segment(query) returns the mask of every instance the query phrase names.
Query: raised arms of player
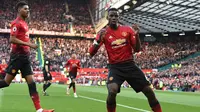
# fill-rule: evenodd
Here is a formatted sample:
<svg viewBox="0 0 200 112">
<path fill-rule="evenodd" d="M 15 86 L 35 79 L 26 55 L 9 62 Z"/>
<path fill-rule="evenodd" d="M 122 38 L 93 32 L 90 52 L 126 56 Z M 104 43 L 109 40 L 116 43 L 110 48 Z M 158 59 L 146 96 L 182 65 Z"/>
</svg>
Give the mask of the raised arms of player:
<svg viewBox="0 0 200 112">
<path fill-rule="evenodd" d="M 139 36 L 139 32 L 140 30 L 138 25 L 136 24 L 134 24 L 133 28 L 135 31 L 136 41 L 136 45 L 135 52 L 140 52 L 141 48 L 141 42 Z"/>
<path fill-rule="evenodd" d="M 99 32 L 101 33 L 98 33 L 96 38 L 93 43 L 93 44 L 90 48 L 89 52 L 91 57 L 92 57 L 96 54 L 98 50 L 101 46 L 103 43 L 103 39 L 105 35 L 106 31 L 107 30 L 103 29 Z"/>
<path fill-rule="evenodd" d="M 136 43 L 135 48 L 135 52 L 140 52 L 141 50 L 141 44 L 138 32 L 137 34 L 135 34 Z"/>
<path fill-rule="evenodd" d="M 132 46 L 134 50 L 134 52 L 140 52 L 141 48 L 141 43 L 139 37 L 139 29 L 138 25 L 133 25 L 134 32 L 131 28 L 131 37 L 130 38 Z"/>
<path fill-rule="evenodd" d="M 15 37 L 18 35 L 21 25 L 19 24 L 15 24 L 11 26 L 11 34 L 10 32 L 11 35 L 9 41 L 10 43 L 22 45 L 28 46 L 35 49 L 38 47 L 37 45 L 29 42 L 25 42 Z"/>
</svg>

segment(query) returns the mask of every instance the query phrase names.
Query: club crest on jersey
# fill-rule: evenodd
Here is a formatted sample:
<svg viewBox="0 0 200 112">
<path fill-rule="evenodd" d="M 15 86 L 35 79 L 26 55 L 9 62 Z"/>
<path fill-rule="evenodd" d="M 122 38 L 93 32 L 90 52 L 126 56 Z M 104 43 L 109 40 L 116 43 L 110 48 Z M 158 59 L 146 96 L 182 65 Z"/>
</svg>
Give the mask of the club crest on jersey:
<svg viewBox="0 0 200 112">
<path fill-rule="evenodd" d="M 127 36 L 127 32 L 122 32 L 122 36 L 125 36 L 123 37 Z"/>
<path fill-rule="evenodd" d="M 15 32 L 17 31 L 17 27 L 13 27 L 12 31 L 13 29 L 13 32 Z"/>
<path fill-rule="evenodd" d="M 112 39 L 114 37 L 110 36 L 109 35 L 109 39 Z"/>
</svg>

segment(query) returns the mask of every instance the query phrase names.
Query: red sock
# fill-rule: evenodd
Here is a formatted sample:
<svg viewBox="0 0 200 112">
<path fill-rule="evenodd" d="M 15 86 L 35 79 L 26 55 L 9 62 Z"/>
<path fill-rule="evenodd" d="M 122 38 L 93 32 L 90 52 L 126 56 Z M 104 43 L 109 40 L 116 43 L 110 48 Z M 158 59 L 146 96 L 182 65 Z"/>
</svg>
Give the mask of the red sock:
<svg viewBox="0 0 200 112">
<path fill-rule="evenodd" d="M 116 105 L 111 105 L 113 106 L 107 105 L 107 112 L 116 112 Z"/>
<path fill-rule="evenodd" d="M 157 106 L 152 107 L 153 112 L 162 112 L 162 110 L 160 104 L 155 105 Z"/>
<path fill-rule="evenodd" d="M 73 87 L 73 90 L 75 94 L 76 92 L 76 87 Z"/>
<path fill-rule="evenodd" d="M 39 93 L 34 93 L 36 94 L 32 94 L 31 97 L 34 104 L 36 110 L 40 109 L 41 108 L 40 101 L 38 94 Z"/>
</svg>

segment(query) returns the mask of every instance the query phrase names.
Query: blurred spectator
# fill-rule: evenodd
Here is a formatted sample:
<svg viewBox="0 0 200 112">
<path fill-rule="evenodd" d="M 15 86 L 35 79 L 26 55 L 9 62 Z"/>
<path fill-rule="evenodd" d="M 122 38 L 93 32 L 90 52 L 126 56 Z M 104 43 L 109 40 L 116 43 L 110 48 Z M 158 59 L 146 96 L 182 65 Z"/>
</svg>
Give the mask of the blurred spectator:
<svg viewBox="0 0 200 112">
<path fill-rule="evenodd" d="M 52 71 L 56 71 L 59 72 L 62 67 L 70 57 L 73 53 L 77 54 L 77 58 L 81 60 L 81 68 L 107 68 L 107 54 L 104 46 L 101 47 L 96 55 L 91 59 L 88 54 L 88 50 L 92 43 L 92 40 L 82 39 L 74 39 L 58 38 L 42 37 L 41 40 L 42 44 L 42 49 L 46 55 L 51 55 L 52 59 L 52 65 L 51 67 Z M 190 59 L 186 61 L 182 61 L 177 64 L 182 66 L 176 67 L 162 71 L 152 75 L 152 74 L 147 75 L 156 88 L 159 89 L 175 90 L 175 89 L 183 91 L 195 91 L 200 89 L 200 56 Z M 147 68 L 151 69 L 162 66 L 186 57 L 187 56 L 199 51 L 200 46 L 199 41 L 191 42 L 178 42 L 175 44 L 171 43 L 167 43 L 163 44 L 158 42 L 149 44 L 143 43 L 143 49 L 142 53 L 136 55 L 136 63 L 142 68 Z M 9 37 L 0 36 L 0 43 L 2 43 L 0 47 L 0 60 L 1 58 L 0 65 L 4 59 L 8 64 L 9 58 L 10 45 L 8 42 Z M 39 62 L 36 58 L 36 51 L 31 49 L 31 58 L 33 66 L 33 69 L 37 71 L 42 69 L 39 66 Z M 87 81 L 83 78 L 86 82 L 89 80 L 96 85 L 95 83 L 106 79 L 98 79 L 100 78 L 90 79 L 90 77 Z M 93 75 L 98 76 L 103 73 L 87 73 L 89 77 Z M 35 41 L 34 37 L 31 41 Z M 83 79 L 81 77 L 80 81 Z"/>
<path fill-rule="evenodd" d="M 59 38 L 42 38 L 43 48 L 45 55 L 52 55 L 53 59 L 53 70 L 57 70 L 57 72 L 62 64 L 63 67 L 65 63 L 70 57 L 73 53 L 77 54 L 77 58 L 80 59 L 81 63 L 81 66 L 85 68 L 105 68 L 107 64 L 107 60 L 106 55 L 107 55 L 104 50 L 104 47 L 101 48 L 98 53 L 94 58 L 90 59 L 89 55 L 87 54 L 89 49 L 87 49 L 91 46 L 92 42 L 91 40 L 78 40 Z M 57 52 L 58 51 L 60 52 Z"/>
<path fill-rule="evenodd" d="M 2 62 L 4 59 L 7 64 L 9 62 L 10 52 L 10 43 L 8 43 L 8 39 L 10 39 L 8 37 L 4 38 L 6 37 L 0 37 L 0 44 L 1 42 L 0 51 L 0 57 L 1 61 L 0 59 L 0 64 L 2 64 Z M 39 65 L 39 60 L 38 62 L 36 58 L 36 54 L 35 50 L 31 50 L 31 56 L 30 57 L 32 62 L 33 68 L 33 70 L 40 70 Z M 35 41 L 33 39 L 30 41 Z"/>
<path fill-rule="evenodd" d="M 70 27 L 71 27 L 73 28 L 75 33 L 87 33 L 94 34 L 95 32 L 94 28 L 92 28 L 91 24 L 91 20 L 87 6 L 88 5 L 80 4 L 69 4 L 69 10 L 70 11 L 66 12 L 66 4 L 67 6 L 66 0 L 33 0 L 27 0 L 28 4 L 30 4 L 30 11 L 29 28 L 31 30 L 51 31 L 64 32 L 69 32 Z M 14 6 L 16 5 L 17 1 L 15 0 L 1 0 L 0 9 L 0 28 L 4 29 L 8 29 L 10 26 L 10 22 L 16 18 L 16 13 L 15 15 L 16 10 Z M 71 22 L 71 26 L 69 24 L 69 22 Z M 79 6 L 78 8 L 76 7 Z"/>
<path fill-rule="evenodd" d="M 161 43 L 157 42 L 155 43 L 143 43 L 143 51 L 140 53 L 136 55 L 136 59 L 135 60 L 138 65 L 143 69 L 150 69 L 159 67 L 163 66 L 167 64 L 183 58 L 194 53 L 198 51 L 200 51 L 200 41 L 193 41 L 191 42 L 187 41 L 189 42 L 185 42 L 167 43 Z"/>
<path fill-rule="evenodd" d="M 155 88 L 156 88 L 160 89 L 159 87 L 159 83 L 161 82 L 163 83 L 163 87 L 161 89 L 183 91 L 190 91 L 194 92 L 195 91 L 200 90 L 200 56 L 198 56 L 198 57 L 190 59 L 186 61 L 181 61 L 183 62 L 179 63 L 183 65 L 181 67 L 168 69 L 157 73 L 154 76 L 153 74 L 152 82 Z"/>
</svg>

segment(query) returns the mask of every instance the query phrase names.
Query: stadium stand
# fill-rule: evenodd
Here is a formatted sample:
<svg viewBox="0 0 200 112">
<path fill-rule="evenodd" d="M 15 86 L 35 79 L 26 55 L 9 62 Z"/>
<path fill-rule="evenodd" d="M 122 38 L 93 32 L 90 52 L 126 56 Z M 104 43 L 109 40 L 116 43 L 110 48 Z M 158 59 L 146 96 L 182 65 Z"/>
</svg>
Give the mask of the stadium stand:
<svg viewBox="0 0 200 112">
<path fill-rule="evenodd" d="M 107 66 L 107 62 L 106 53 L 104 49 L 104 47 L 102 47 L 96 56 L 91 60 L 87 54 L 89 46 L 92 44 L 92 41 L 83 39 L 82 40 L 78 39 L 74 40 L 75 39 L 54 38 L 44 37 L 46 38 L 41 38 L 42 46 L 44 53 L 44 55 L 52 55 L 54 60 L 54 65 L 53 70 L 55 70 L 59 71 L 60 67 L 60 65 L 64 65 L 65 63 L 73 53 L 77 54 L 77 58 L 81 59 L 81 66 L 84 68 L 106 68 Z M 168 43 L 165 44 L 157 42 L 153 43 L 144 43 L 143 46 L 143 51 L 137 55 L 135 60 L 138 65 L 143 69 L 153 69 L 170 63 L 175 61 L 186 57 L 194 53 L 199 52 L 200 48 L 200 41 L 195 41 L 197 42 L 188 42 Z M 8 46 L 7 48 L 8 43 L 6 38 L 2 38 L 1 41 L 5 43 L 5 46 L 1 46 L 1 47 L 3 54 L 2 54 L 5 58 L 8 54 Z M 5 60 L 8 62 L 8 59 Z"/>
<path fill-rule="evenodd" d="M 174 67 L 170 69 L 165 70 L 161 72 L 157 73 L 151 76 L 153 77 L 151 81 L 157 89 L 175 90 L 186 91 L 190 91 L 195 92 L 195 91 L 200 89 L 200 56 L 197 56 L 199 57 L 188 59 L 190 60 L 180 62 L 177 67 Z M 159 85 L 160 84 L 162 85 Z"/>
<path fill-rule="evenodd" d="M 33 5 L 30 5 L 30 11 L 31 15 L 29 25 L 29 29 L 32 30 L 51 31 L 63 32 L 75 32 L 86 34 L 95 34 L 95 31 L 91 24 L 91 19 L 88 11 L 88 7 L 84 5 L 79 4 L 80 8 L 76 8 L 73 4 L 69 4 L 64 0 L 55 1 L 51 0 L 35 0 L 37 1 L 28 0 L 28 3 Z M 2 0 L 0 6 L 0 28 L 10 29 L 10 23 L 16 16 L 14 12 L 16 12 L 16 10 L 13 6 L 18 2 L 14 0 Z M 69 15 L 71 20 L 69 22 Z M 71 28 L 73 29 L 70 31 L 70 27 Z M 67 7 L 69 8 L 67 10 L 66 6 Z M 82 15 L 80 16 L 77 15 Z"/>
<path fill-rule="evenodd" d="M 1 64 L 5 61 L 7 64 L 9 62 L 9 58 L 10 48 L 10 44 L 8 43 L 8 39 L 10 38 L 7 37 L 0 37 L 0 44 L 1 42 L 0 51 L 0 60 L 1 58 L 0 63 Z M 39 63 L 39 62 L 36 58 L 36 52 L 33 50 L 31 50 L 31 56 L 30 57 L 32 61 L 33 66 L 33 70 L 40 70 Z M 34 41 L 33 38 L 31 41 L 35 42 Z"/>
<path fill-rule="evenodd" d="M 146 69 L 159 68 L 157 67 L 163 66 L 170 63 L 175 61 L 186 57 L 196 52 L 200 51 L 200 41 L 182 42 L 178 41 L 180 42 L 176 42 L 158 43 L 160 42 L 152 43 L 144 43 L 143 46 L 143 52 L 136 58 L 136 62 L 141 68 Z"/>
<path fill-rule="evenodd" d="M 43 47 L 43 51 L 45 51 L 45 55 L 53 55 L 55 66 L 58 70 L 60 65 L 64 65 L 65 63 L 70 57 L 73 53 L 77 54 L 77 58 L 81 60 L 81 66 L 84 68 L 105 68 L 107 63 L 106 58 L 106 54 L 103 47 L 101 48 L 99 53 L 91 60 L 88 54 L 87 54 L 89 46 L 93 43 L 92 42 L 91 40 L 78 40 L 59 38 L 42 38 Z M 56 50 L 60 50 L 62 52 L 60 53 L 56 52 Z"/>
</svg>

